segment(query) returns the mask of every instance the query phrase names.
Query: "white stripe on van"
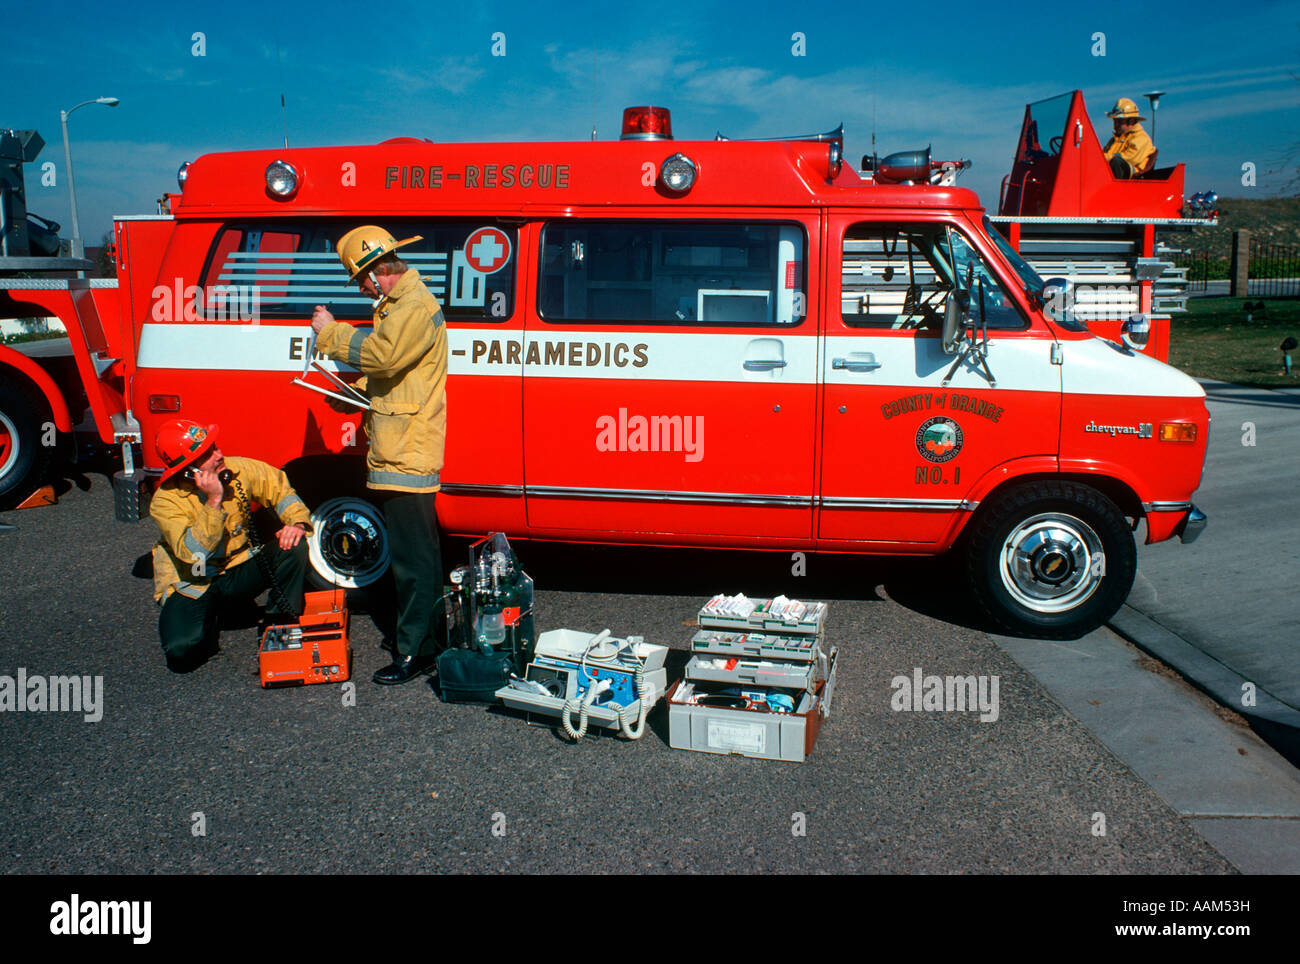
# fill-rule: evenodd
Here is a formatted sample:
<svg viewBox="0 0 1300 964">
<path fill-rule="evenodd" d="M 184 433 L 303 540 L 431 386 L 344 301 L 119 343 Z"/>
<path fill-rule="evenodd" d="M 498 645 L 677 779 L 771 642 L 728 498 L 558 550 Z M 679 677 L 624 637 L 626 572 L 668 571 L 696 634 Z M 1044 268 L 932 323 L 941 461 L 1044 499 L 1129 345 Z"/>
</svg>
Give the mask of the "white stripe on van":
<svg viewBox="0 0 1300 964">
<path fill-rule="evenodd" d="M 780 329 L 730 334 L 698 333 L 682 329 L 647 332 L 610 331 L 605 329 L 529 331 L 487 326 L 448 328 L 450 374 L 517 377 L 534 344 L 539 364 L 527 366 L 529 376 L 599 379 L 815 384 L 819 363 L 827 385 L 939 386 L 954 359 L 939 350 L 938 338 L 869 331 L 825 337 L 819 359 L 817 338 Z M 1063 342 L 1064 366 L 1050 364 L 1050 339 L 992 335 L 988 361 L 999 390 L 1105 395 L 1204 397 L 1204 389 L 1190 377 L 1143 354 L 1130 354 L 1099 338 Z M 302 372 L 301 352 L 311 334 L 309 326 L 259 324 L 147 323 L 142 326 L 138 355 L 139 368 L 220 371 Z M 968 362 L 955 372 L 949 387 L 956 389 L 989 389 L 988 381 L 978 367 Z M 349 365 L 322 359 L 322 366 L 332 371 L 353 372 Z"/>
</svg>

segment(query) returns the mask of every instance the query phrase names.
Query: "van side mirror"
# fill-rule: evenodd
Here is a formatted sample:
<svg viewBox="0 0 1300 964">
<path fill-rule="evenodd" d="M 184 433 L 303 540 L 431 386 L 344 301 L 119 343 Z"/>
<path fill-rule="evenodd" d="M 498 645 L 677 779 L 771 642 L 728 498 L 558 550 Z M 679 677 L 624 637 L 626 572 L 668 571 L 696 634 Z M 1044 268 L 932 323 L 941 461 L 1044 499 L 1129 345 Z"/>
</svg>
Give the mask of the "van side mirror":
<svg viewBox="0 0 1300 964">
<path fill-rule="evenodd" d="M 1139 313 L 1128 316 L 1122 326 L 1121 333 L 1124 344 L 1134 351 L 1142 351 L 1146 346 L 1149 340 L 1152 326 L 1150 315 Z"/>
<path fill-rule="evenodd" d="M 1074 304 L 1075 294 L 1073 282 L 1066 278 L 1056 277 L 1045 280 L 1041 295 L 1044 313 L 1054 321 L 1067 322 L 1075 322 Z"/>
</svg>

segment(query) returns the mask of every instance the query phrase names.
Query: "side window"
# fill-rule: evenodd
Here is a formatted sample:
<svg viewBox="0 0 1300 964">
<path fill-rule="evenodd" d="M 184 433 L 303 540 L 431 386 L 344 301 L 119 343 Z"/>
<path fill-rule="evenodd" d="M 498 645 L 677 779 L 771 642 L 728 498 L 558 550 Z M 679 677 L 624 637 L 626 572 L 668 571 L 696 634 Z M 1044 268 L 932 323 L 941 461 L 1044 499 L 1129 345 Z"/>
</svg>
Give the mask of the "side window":
<svg viewBox="0 0 1300 964">
<path fill-rule="evenodd" d="M 843 244 L 841 294 L 841 316 L 847 326 L 898 329 L 941 329 L 947 296 L 955 281 L 971 288 L 973 312 L 983 291 L 984 316 L 990 329 L 1023 329 L 1029 324 L 991 268 L 960 232 L 943 224 L 865 223 L 852 226 L 845 234 Z"/>
<path fill-rule="evenodd" d="M 205 318 L 216 320 L 246 320 L 263 317 L 307 318 L 316 304 L 326 304 L 338 319 L 370 319 L 371 303 L 346 276 L 335 252 L 336 240 L 364 220 L 305 220 L 292 222 L 230 224 L 220 232 L 209 255 L 201 284 Z M 517 233 L 515 227 L 482 221 L 422 221 L 387 219 L 382 224 L 399 239 L 418 236 L 422 239 L 400 249 L 397 255 L 416 271 L 442 305 L 447 318 L 501 322 L 513 314 L 516 271 Z"/>
<path fill-rule="evenodd" d="M 843 245 L 841 284 L 841 312 L 844 323 L 849 326 L 903 329 L 918 328 L 940 328 L 949 282 L 941 270 L 941 255 L 937 252 L 945 236 L 945 226 L 934 224 L 875 224 L 856 224 L 846 232 Z"/>
<path fill-rule="evenodd" d="M 1019 330 L 1028 327 L 1028 321 L 1016 306 L 1005 287 L 993 272 L 987 263 L 960 232 L 953 229 L 950 233 L 952 256 L 956 266 L 956 275 L 964 287 L 969 287 L 971 296 L 971 312 L 978 319 L 982 296 L 984 318 L 990 330 Z"/>
<path fill-rule="evenodd" d="M 782 223 L 678 222 L 556 222 L 547 223 L 543 234 L 541 276 L 539 282 L 539 313 L 548 322 L 594 321 L 616 323 L 633 322 L 707 326 L 730 325 L 797 325 L 806 314 L 804 231 L 800 225 Z"/>
</svg>

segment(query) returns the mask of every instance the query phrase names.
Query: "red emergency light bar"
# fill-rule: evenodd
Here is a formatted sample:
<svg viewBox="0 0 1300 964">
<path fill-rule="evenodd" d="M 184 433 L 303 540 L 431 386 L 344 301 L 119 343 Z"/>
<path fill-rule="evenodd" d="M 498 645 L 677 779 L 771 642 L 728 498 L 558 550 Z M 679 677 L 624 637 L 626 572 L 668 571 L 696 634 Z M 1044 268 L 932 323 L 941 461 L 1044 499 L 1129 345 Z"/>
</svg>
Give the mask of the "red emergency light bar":
<svg viewBox="0 0 1300 964">
<path fill-rule="evenodd" d="M 646 140 L 673 139 L 670 112 L 667 108 L 647 106 L 625 108 L 623 115 L 621 140 Z"/>
</svg>

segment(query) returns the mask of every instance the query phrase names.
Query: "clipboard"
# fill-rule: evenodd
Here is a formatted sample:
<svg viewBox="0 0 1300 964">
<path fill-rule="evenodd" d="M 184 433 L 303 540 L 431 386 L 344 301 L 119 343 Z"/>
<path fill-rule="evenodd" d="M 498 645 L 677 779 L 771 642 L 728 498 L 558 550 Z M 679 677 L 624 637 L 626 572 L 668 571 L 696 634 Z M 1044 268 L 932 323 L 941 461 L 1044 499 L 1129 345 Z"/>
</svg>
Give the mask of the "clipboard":
<svg viewBox="0 0 1300 964">
<path fill-rule="evenodd" d="M 313 329 L 305 350 L 305 361 L 302 376 L 293 378 L 293 384 L 369 411 L 371 407 L 367 398 L 353 387 L 315 360 L 317 334 Z M 335 386 L 343 390 L 344 394 L 308 383 L 305 379 L 313 368 L 324 375 Z"/>
</svg>

